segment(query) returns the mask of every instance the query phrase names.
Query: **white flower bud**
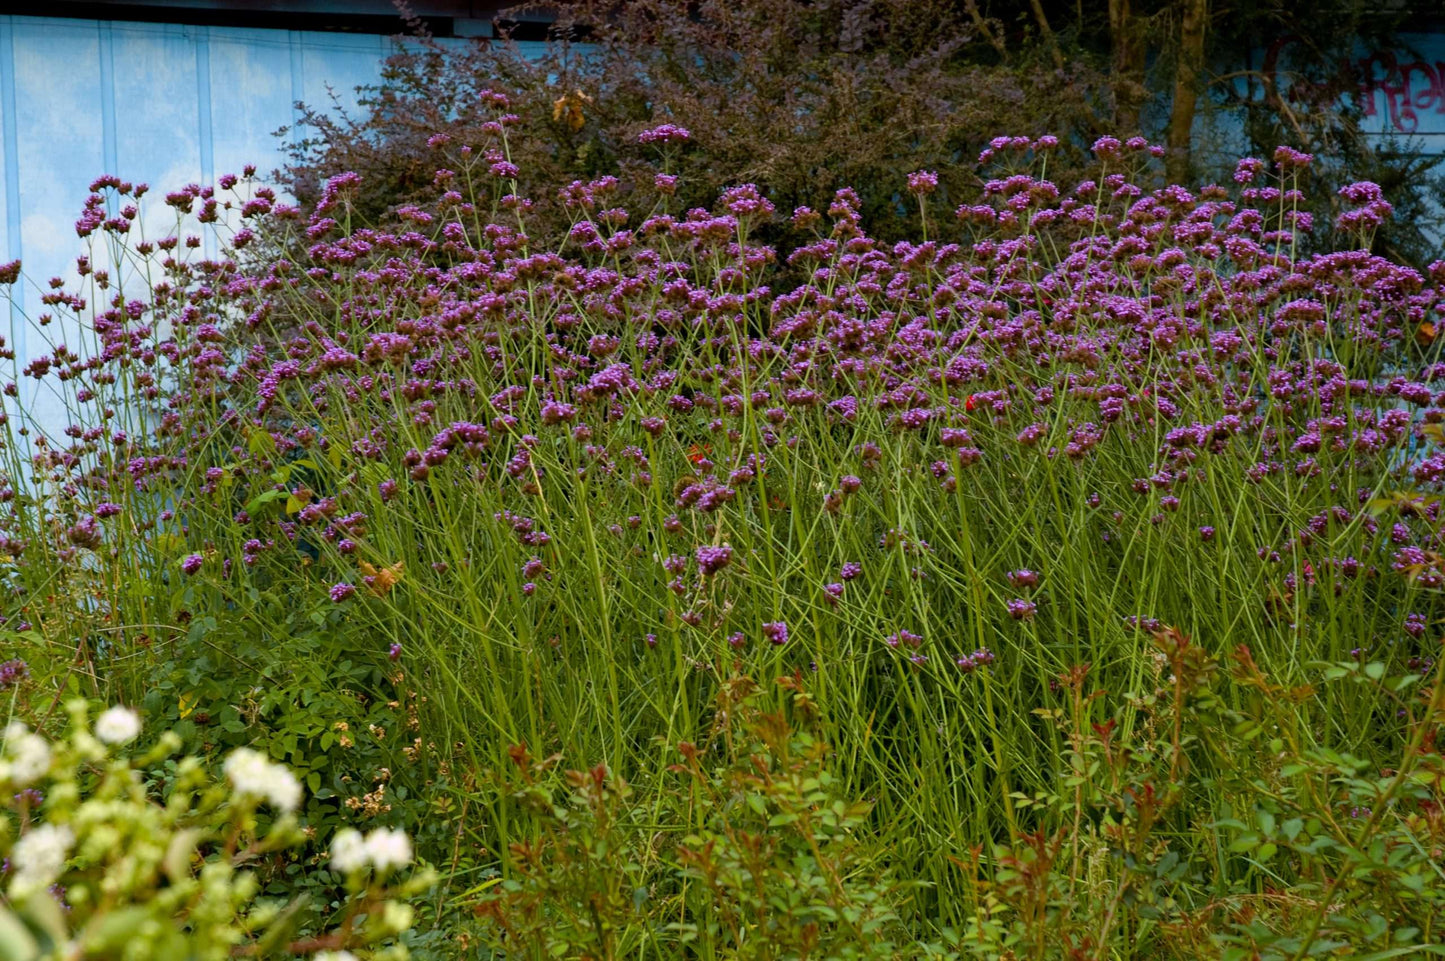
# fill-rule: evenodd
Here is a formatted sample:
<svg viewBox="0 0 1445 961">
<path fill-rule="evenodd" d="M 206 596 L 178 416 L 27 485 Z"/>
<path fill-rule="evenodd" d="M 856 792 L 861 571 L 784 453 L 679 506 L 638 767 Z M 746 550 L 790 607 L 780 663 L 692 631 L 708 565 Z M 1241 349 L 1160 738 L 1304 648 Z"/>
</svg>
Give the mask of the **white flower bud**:
<svg viewBox="0 0 1445 961">
<path fill-rule="evenodd" d="M 112 745 L 119 745 L 135 739 L 141 731 L 141 722 L 136 712 L 128 708 L 116 705 L 100 714 L 95 723 L 95 736 L 102 742 Z"/>
<path fill-rule="evenodd" d="M 11 851 L 10 860 L 14 872 L 10 885 L 10 897 L 23 898 L 46 888 L 60 877 L 75 839 L 71 828 L 61 825 L 43 824 L 31 829 L 16 842 Z"/>
<path fill-rule="evenodd" d="M 239 792 L 266 799 L 273 806 L 286 813 L 294 812 L 300 804 L 302 793 L 301 785 L 291 771 L 282 765 L 273 763 L 257 751 L 247 748 L 238 748 L 228 757 L 224 765 L 225 773 Z"/>
<path fill-rule="evenodd" d="M 0 778 L 6 779 L 13 785 L 24 787 L 41 779 L 48 772 L 51 760 L 51 753 L 48 745 L 42 737 L 29 731 L 25 725 L 19 722 L 11 722 L 6 728 L 4 734 L 4 751 L 7 762 L 0 766 Z"/>
<path fill-rule="evenodd" d="M 411 863 L 413 855 L 411 842 L 405 832 L 398 829 L 379 828 L 372 831 L 366 836 L 365 845 L 367 856 L 378 872 L 384 872 L 390 869 L 403 867 Z"/>
<path fill-rule="evenodd" d="M 334 836 L 331 846 L 331 868 L 342 874 L 350 874 L 367 866 L 369 858 L 365 842 L 360 832 L 352 828 L 343 828 Z"/>
</svg>

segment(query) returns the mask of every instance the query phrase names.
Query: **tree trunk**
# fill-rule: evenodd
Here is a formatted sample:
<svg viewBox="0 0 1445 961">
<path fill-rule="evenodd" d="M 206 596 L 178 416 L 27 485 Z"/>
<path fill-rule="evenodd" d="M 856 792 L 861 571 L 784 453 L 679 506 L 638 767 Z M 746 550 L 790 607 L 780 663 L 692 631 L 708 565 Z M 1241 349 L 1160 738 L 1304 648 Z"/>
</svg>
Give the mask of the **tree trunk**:
<svg viewBox="0 0 1445 961">
<path fill-rule="evenodd" d="M 1166 169 L 1170 182 L 1181 183 L 1188 177 L 1191 158 L 1192 129 L 1197 107 L 1200 85 L 1200 76 L 1204 68 L 1205 37 L 1209 14 L 1208 0 L 1181 0 L 1182 12 L 1179 48 L 1176 63 L 1175 78 L 1167 142 Z"/>
<path fill-rule="evenodd" d="M 1065 68 L 1065 63 L 1062 52 L 1045 13 L 1040 0 L 1031 0 L 1031 6 L 1043 40 L 1049 49 L 1056 69 L 1062 72 Z"/>
<path fill-rule="evenodd" d="M 1115 134 L 1127 136 L 1137 133 L 1140 127 L 1140 114 L 1144 93 L 1143 85 L 1144 51 L 1138 35 L 1139 28 L 1132 10 L 1131 0 L 1108 0 L 1109 25 L 1114 77 L 1114 114 Z"/>
</svg>

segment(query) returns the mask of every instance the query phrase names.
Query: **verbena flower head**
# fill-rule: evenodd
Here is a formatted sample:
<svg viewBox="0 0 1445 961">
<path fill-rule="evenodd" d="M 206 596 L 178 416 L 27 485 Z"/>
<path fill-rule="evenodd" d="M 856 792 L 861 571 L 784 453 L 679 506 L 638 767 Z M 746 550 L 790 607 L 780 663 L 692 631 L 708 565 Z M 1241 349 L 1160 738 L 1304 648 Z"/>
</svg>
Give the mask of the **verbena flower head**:
<svg viewBox="0 0 1445 961">
<path fill-rule="evenodd" d="M 922 170 L 909 174 L 907 180 L 908 190 L 917 196 L 925 196 L 936 191 L 938 187 L 938 175 L 931 171 Z"/>
<path fill-rule="evenodd" d="M 1015 620 L 1025 621 L 1033 619 L 1037 606 L 1034 602 L 1023 598 L 1009 600 L 1006 605 L 1009 615 Z"/>
<path fill-rule="evenodd" d="M 1032 588 L 1037 586 L 1039 582 L 1039 578 L 1036 572 L 1028 569 L 1022 569 L 1009 572 L 1006 576 L 1009 583 L 1016 588 Z"/>
<path fill-rule="evenodd" d="M 732 559 L 733 549 L 728 545 L 715 546 L 705 545 L 697 548 L 695 556 L 701 572 L 706 576 L 711 576 L 729 565 Z"/>
<path fill-rule="evenodd" d="M 638 136 L 639 143 L 664 145 L 684 143 L 691 139 L 691 134 L 686 128 L 669 123 L 665 123 L 644 131 Z"/>
<path fill-rule="evenodd" d="M 28 664 L 22 659 L 11 659 L 0 664 L 0 690 L 4 690 L 14 686 L 29 676 Z"/>
</svg>

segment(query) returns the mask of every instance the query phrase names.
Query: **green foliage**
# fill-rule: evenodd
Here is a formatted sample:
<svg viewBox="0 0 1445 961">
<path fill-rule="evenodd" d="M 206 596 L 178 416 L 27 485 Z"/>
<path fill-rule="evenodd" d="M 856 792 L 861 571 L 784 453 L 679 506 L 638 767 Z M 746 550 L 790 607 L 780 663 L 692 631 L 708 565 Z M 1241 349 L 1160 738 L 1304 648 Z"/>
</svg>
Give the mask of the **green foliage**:
<svg viewBox="0 0 1445 961">
<path fill-rule="evenodd" d="M 550 773 L 559 758 L 534 759 L 520 746 L 511 752 L 519 781 L 511 787 L 515 804 L 536 814 L 537 838 L 512 845 L 517 875 L 494 882 L 476 904 L 486 940 L 508 956 L 623 958 L 650 954 L 747 959 L 882 959 L 896 957 L 906 939 L 910 957 L 932 949 L 911 941 L 897 911 L 905 890 L 890 874 L 885 854 L 865 839 L 870 805 L 842 797 L 840 783 L 826 765 L 827 748 L 806 730 L 815 726 L 815 709 L 799 678 L 780 679 L 800 725 L 762 709 L 752 680 L 739 675 L 721 683 L 709 746 L 680 743 L 681 761 L 668 767 L 673 779 L 656 797 L 641 798 L 603 766 L 565 773 L 566 796 L 558 803 Z"/>
<path fill-rule="evenodd" d="M 90 724 L 84 700 L 70 703 L 68 737 L 51 744 L 16 721 L 6 730 L 0 783 L 18 793 L 6 800 L 0 840 L 9 868 L 5 904 L 0 909 L 0 956 L 9 961 L 182 958 L 215 961 L 238 956 L 271 958 L 331 952 L 330 957 L 404 961 L 409 952 L 395 940 L 411 926 L 412 913 L 406 902 L 435 884 L 429 870 L 404 879 L 387 870 L 353 872 L 325 929 L 302 935 L 307 896 L 297 878 L 284 886 L 285 898 L 267 898 L 264 877 L 292 859 L 305 838 L 295 814 L 301 786 L 288 770 L 245 751 L 233 753 L 225 765 L 229 782 L 212 780 L 200 758 L 170 759 L 181 738 L 167 730 L 147 752 L 128 757 L 118 749 L 138 736 L 141 727 L 134 712 L 115 707 Z"/>
<path fill-rule="evenodd" d="M 1205 955 L 1274 961 L 1335 954 L 1346 945 L 1365 958 L 1437 952 L 1445 889 L 1437 864 L 1445 850 L 1445 762 L 1434 742 L 1445 719 L 1445 682 L 1440 673 L 1388 676 L 1385 663 L 1358 661 L 1313 665 L 1323 683 L 1350 683 L 1399 712 L 1403 736 L 1398 755 L 1385 769 L 1352 753 L 1309 744 L 1307 731 L 1326 722 L 1312 686 L 1281 686 L 1262 673 L 1247 646 L 1233 652 L 1229 671 L 1239 708 L 1219 696 L 1224 676 L 1216 660 L 1175 629 L 1162 628 L 1154 634 L 1159 653 L 1149 693 L 1130 699 L 1143 710 L 1132 732 L 1119 713 L 1097 722 L 1105 692 L 1087 690 L 1087 667 L 1058 678 L 1068 706 L 1045 713 L 1068 738 L 1056 792 L 1015 798 L 1037 829 L 995 853 L 998 870 L 979 889 L 980 906 L 960 944 L 982 956 L 1092 957 L 1125 936 L 1138 956 L 1187 958 Z"/>
</svg>

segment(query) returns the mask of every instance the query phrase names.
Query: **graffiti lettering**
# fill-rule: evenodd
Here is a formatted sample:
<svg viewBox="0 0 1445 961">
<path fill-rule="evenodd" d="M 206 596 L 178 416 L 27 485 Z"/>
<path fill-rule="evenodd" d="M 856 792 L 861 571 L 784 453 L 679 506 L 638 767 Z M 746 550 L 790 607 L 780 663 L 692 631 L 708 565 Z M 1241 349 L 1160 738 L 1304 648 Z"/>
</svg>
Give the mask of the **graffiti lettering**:
<svg viewBox="0 0 1445 961">
<path fill-rule="evenodd" d="M 1378 51 L 1358 62 L 1357 68 L 1361 77 L 1360 104 L 1364 118 L 1378 116 L 1377 102 L 1382 102 L 1388 129 L 1405 134 L 1420 132 L 1420 114 L 1432 113 L 1445 117 L 1445 62 L 1430 63 L 1420 60 L 1401 63 L 1392 51 Z"/>
<path fill-rule="evenodd" d="M 1289 39 L 1275 43 L 1265 52 L 1263 70 L 1269 96 L 1282 96 L 1295 103 L 1321 103 L 1352 93 L 1367 125 L 1388 132 L 1405 134 L 1436 133 L 1445 123 L 1445 59 L 1429 60 L 1419 57 L 1405 60 L 1394 50 L 1378 50 L 1350 61 L 1333 83 L 1312 81 L 1290 73 L 1287 68 Z"/>
</svg>

